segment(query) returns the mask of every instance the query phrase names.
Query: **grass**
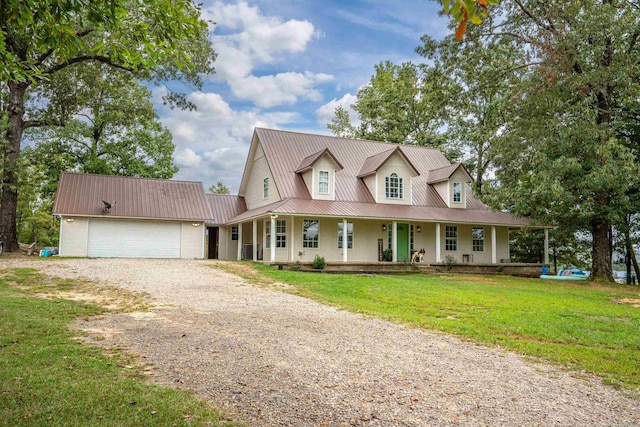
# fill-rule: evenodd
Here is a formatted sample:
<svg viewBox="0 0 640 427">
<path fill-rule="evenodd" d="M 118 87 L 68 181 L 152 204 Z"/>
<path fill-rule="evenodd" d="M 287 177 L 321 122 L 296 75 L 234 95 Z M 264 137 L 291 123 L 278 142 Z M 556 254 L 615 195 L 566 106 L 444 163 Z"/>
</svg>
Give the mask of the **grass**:
<svg viewBox="0 0 640 427">
<path fill-rule="evenodd" d="M 597 284 L 588 282 L 551 282 L 506 276 L 443 276 L 425 275 L 391 276 L 336 275 L 286 271 L 279 271 L 267 266 L 254 264 L 255 271 L 271 280 L 293 285 L 295 293 L 328 304 L 352 311 L 416 327 L 450 333 L 480 344 L 500 347 L 564 366 L 577 371 L 585 371 L 599 375 L 608 383 L 629 388 L 640 387 L 640 309 L 621 301 L 627 299 L 640 302 L 640 288 L 622 285 Z"/>
<path fill-rule="evenodd" d="M 114 288 L 93 288 L 87 282 L 47 278 L 31 269 L 0 270 L 0 416 L 2 425 L 21 426 L 43 425 L 52 426 L 228 426 L 239 425 L 228 420 L 205 402 L 186 392 L 150 384 L 142 375 L 143 367 L 132 357 L 120 351 L 106 352 L 102 349 L 83 343 L 78 337 L 80 333 L 69 328 L 70 323 L 77 319 L 107 312 L 119 312 L 139 309 L 145 305 L 144 297 Z M 69 300 L 71 296 L 92 303 Z"/>
</svg>

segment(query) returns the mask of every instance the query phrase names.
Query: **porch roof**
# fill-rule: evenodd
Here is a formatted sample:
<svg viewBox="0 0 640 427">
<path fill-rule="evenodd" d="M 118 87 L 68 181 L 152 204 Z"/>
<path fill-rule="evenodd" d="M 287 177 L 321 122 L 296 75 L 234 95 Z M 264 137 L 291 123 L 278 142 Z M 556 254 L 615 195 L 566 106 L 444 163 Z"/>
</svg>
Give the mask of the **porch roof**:
<svg viewBox="0 0 640 427">
<path fill-rule="evenodd" d="M 389 220 L 477 224 L 522 227 L 532 225 L 529 218 L 516 218 L 509 213 L 492 211 L 487 209 L 459 209 L 440 207 L 409 205 L 397 205 L 370 203 L 363 203 L 339 201 L 296 199 L 286 199 L 245 212 L 228 220 L 227 225 L 234 224 L 259 218 L 271 214 L 277 214 L 299 216 L 338 217 Z"/>
</svg>

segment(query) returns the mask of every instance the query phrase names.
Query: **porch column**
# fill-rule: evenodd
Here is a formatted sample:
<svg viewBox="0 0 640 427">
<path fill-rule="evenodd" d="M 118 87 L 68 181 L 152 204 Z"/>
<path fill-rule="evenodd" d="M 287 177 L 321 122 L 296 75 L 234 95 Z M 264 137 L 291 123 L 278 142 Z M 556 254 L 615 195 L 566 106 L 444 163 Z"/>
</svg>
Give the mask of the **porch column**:
<svg viewBox="0 0 640 427">
<path fill-rule="evenodd" d="M 544 263 L 548 265 L 549 263 L 549 232 L 547 228 L 545 228 L 544 231 Z"/>
<path fill-rule="evenodd" d="M 436 233 L 435 237 L 436 241 L 436 252 L 435 250 L 436 258 L 436 262 L 438 263 L 442 262 L 441 253 L 441 225 L 440 223 L 436 223 Z"/>
<path fill-rule="evenodd" d="M 397 221 L 393 221 L 392 224 L 392 262 L 397 262 Z"/>
<path fill-rule="evenodd" d="M 275 240 L 276 232 L 276 221 L 277 215 L 272 215 L 271 217 L 270 230 L 270 260 L 271 262 L 275 262 L 276 247 L 275 246 L 276 238 Z"/>
<path fill-rule="evenodd" d="M 238 225 L 238 235 L 237 254 L 237 259 L 238 261 L 242 260 L 242 243 L 243 239 L 242 234 L 242 225 L 240 222 Z"/>
<path fill-rule="evenodd" d="M 495 226 L 491 226 L 491 242 L 492 264 L 496 264 L 497 262 L 497 249 L 496 234 L 496 230 Z"/>
<path fill-rule="evenodd" d="M 290 248 L 291 246 L 290 255 L 290 261 L 294 261 L 296 259 L 295 256 L 295 225 L 295 217 L 291 215 L 290 230 Z"/>
<path fill-rule="evenodd" d="M 346 263 L 348 262 L 348 250 L 347 241 L 348 243 L 347 234 L 347 222 L 346 218 L 343 218 L 342 223 L 343 233 L 342 238 L 343 258 L 343 262 Z"/>
<path fill-rule="evenodd" d="M 253 220 L 252 241 L 253 253 L 252 255 L 253 261 L 257 261 L 257 256 L 258 250 L 257 243 L 258 245 L 257 230 L 257 220 Z"/>
</svg>

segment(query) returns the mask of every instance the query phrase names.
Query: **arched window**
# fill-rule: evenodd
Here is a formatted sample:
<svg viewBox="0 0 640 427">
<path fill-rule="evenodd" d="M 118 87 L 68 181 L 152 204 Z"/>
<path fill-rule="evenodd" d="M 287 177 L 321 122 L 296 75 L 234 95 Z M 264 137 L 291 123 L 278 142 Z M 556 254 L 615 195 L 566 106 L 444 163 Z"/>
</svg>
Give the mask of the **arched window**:
<svg viewBox="0 0 640 427">
<path fill-rule="evenodd" d="M 385 194 L 386 198 L 399 199 L 403 199 L 403 178 L 399 178 L 396 173 L 392 173 L 391 175 L 385 178 Z"/>
</svg>

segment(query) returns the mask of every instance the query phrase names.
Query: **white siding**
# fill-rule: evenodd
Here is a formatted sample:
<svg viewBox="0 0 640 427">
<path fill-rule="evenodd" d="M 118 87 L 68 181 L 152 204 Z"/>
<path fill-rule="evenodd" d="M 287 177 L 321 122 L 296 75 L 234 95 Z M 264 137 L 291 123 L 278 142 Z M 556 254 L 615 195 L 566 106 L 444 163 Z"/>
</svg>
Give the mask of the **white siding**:
<svg viewBox="0 0 640 427">
<path fill-rule="evenodd" d="M 200 259 L 204 258 L 205 234 L 205 227 L 203 223 L 193 222 L 183 222 L 182 227 L 180 247 L 181 250 L 180 257 L 184 259 Z M 198 226 L 194 226 L 193 224 L 199 224 Z"/>
<path fill-rule="evenodd" d="M 245 194 L 245 200 L 248 210 L 254 209 L 281 200 L 272 175 L 263 152 L 261 145 L 257 145 L 256 151 L 246 189 Z M 263 182 L 265 178 L 269 178 L 269 187 L 268 196 L 266 200 L 263 196 Z"/>
<path fill-rule="evenodd" d="M 393 204 L 408 205 L 412 205 L 411 188 L 411 183 L 412 173 L 411 169 L 407 164 L 403 157 L 399 154 L 395 152 L 378 170 L 377 176 L 378 178 L 378 195 L 377 199 L 378 203 Z M 403 198 L 401 199 L 386 198 L 385 187 L 386 182 L 385 178 L 391 175 L 392 173 L 396 173 L 403 181 Z"/>
<path fill-rule="evenodd" d="M 61 217 L 59 252 L 60 256 L 79 257 L 87 257 L 87 252 L 88 230 L 89 221 L 87 218 L 75 217 Z"/>
</svg>

